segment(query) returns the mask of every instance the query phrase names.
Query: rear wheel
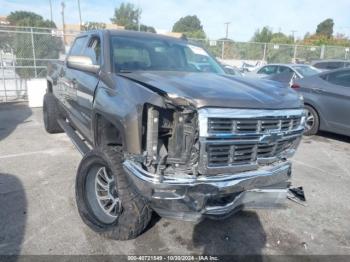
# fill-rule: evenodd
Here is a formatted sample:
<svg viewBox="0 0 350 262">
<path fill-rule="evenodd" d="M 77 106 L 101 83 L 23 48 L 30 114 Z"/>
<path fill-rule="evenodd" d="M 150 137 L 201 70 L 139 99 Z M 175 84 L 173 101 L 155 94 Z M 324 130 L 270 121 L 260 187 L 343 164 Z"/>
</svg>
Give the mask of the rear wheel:
<svg viewBox="0 0 350 262">
<path fill-rule="evenodd" d="M 308 136 L 313 135 L 314 135 L 318 132 L 319 128 L 319 117 L 315 109 L 312 107 L 308 105 L 305 105 L 305 109 L 307 113 L 306 118 L 305 130 L 304 135 Z"/>
<path fill-rule="evenodd" d="M 43 106 L 43 118 L 45 129 L 48 133 L 58 133 L 63 132 L 63 129 L 59 126 L 58 121 L 58 120 L 60 116 L 60 112 L 57 103 L 56 99 L 53 94 L 49 93 L 46 93 L 44 97 Z"/>
<path fill-rule="evenodd" d="M 152 212 L 144 198 L 138 194 L 132 183 L 130 183 L 122 166 L 123 156 L 121 147 L 112 147 L 107 147 L 102 150 L 94 150 L 85 155 L 80 164 L 78 169 L 76 181 L 76 199 L 79 213 L 84 222 L 93 230 L 109 238 L 120 240 L 125 240 L 134 238 L 141 234 L 150 221 Z"/>
</svg>

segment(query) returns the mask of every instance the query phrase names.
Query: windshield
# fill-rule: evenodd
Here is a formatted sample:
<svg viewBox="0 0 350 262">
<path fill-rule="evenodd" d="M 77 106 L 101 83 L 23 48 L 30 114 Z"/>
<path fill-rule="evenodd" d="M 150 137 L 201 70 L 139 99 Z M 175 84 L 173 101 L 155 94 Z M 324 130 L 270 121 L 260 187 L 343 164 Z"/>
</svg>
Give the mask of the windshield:
<svg viewBox="0 0 350 262">
<path fill-rule="evenodd" d="M 320 73 L 321 71 L 314 67 L 310 66 L 293 66 L 294 69 L 304 77 L 314 75 Z"/>
<path fill-rule="evenodd" d="M 222 74 L 225 72 L 218 64 L 203 48 L 186 43 L 174 42 L 159 39 L 135 38 L 120 36 L 114 36 L 111 41 L 112 47 L 112 56 L 115 72 L 119 72 L 146 71 L 171 71 L 194 72 L 209 72 Z"/>
</svg>

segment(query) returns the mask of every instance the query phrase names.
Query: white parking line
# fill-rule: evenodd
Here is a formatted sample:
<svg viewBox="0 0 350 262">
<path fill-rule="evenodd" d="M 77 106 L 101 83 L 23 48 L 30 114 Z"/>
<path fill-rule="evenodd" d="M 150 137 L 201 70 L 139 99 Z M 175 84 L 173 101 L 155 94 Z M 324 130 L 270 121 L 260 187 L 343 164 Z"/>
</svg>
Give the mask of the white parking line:
<svg viewBox="0 0 350 262">
<path fill-rule="evenodd" d="M 55 155 L 60 154 L 64 152 L 64 150 L 60 148 L 56 148 L 54 149 L 44 150 L 38 151 L 26 152 L 14 154 L 11 154 L 0 156 L 0 159 L 14 158 L 19 157 L 28 156 L 38 154 L 46 154 Z"/>
</svg>

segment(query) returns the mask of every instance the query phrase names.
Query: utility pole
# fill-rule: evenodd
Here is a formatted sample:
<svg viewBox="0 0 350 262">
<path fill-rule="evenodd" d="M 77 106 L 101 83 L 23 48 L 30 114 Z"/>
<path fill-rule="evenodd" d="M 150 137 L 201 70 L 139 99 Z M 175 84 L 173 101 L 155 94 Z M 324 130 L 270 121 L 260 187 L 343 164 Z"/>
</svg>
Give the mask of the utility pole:
<svg viewBox="0 0 350 262">
<path fill-rule="evenodd" d="M 52 0 L 49 0 L 50 10 L 50 18 L 52 24 L 53 22 L 53 18 L 52 5 Z"/>
<path fill-rule="evenodd" d="M 292 35 L 293 39 L 294 43 L 295 41 L 295 32 L 296 34 L 297 30 L 291 30 Z"/>
<path fill-rule="evenodd" d="M 228 30 L 229 24 L 232 22 L 227 22 L 223 24 L 227 25 L 226 26 L 226 33 L 225 38 L 228 39 Z"/>
<path fill-rule="evenodd" d="M 137 17 L 138 22 L 137 20 L 138 24 L 138 30 L 140 33 L 141 29 L 141 22 L 140 24 L 141 14 L 140 1 L 138 0 L 138 5 L 137 10 L 138 14 L 137 12 L 138 19 Z"/>
<path fill-rule="evenodd" d="M 79 26 L 81 32 L 82 30 L 82 18 L 81 13 L 80 0 L 76 0 L 78 1 L 78 8 L 79 14 L 80 28 Z"/>
<path fill-rule="evenodd" d="M 62 22 L 63 35 L 63 39 L 64 45 L 66 45 L 65 36 L 65 25 L 64 12 L 65 4 L 62 0 L 61 4 L 61 8 Z"/>
</svg>

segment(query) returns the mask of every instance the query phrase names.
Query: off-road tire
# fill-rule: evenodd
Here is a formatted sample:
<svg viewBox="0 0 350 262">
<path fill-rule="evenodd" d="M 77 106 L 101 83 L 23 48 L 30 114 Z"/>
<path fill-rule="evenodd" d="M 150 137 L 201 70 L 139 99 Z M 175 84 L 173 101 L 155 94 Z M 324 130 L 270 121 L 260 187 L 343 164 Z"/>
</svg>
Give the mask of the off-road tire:
<svg viewBox="0 0 350 262">
<path fill-rule="evenodd" d="M 310 112 L 313 117 L 314 117 L 314 121 L 312 126 L 308 131 L 307 129 L 304 133 L 305 136 L 309 136 L 317 134 L 319 130 L 319 124 L 320 124 L 319 120 L 319 116 L 315 109 L 312 107 L 308 105 L 305 105 L 305 109 L 309 112 Z"/>
<path fill-rule="evenodd" d="M 90 227 L 94 231 L 104 236 L 105 237 L 117 240 L 127 240 L 135 238 L 143 232 L 151 220 L 152 211 L 148 205 L 146 200 L 139 194 L 132 183 L 127 177 L 127 175 L 123 168 L 123 155 L 122 148 L 118 146 L 107 146 L 101 149 L 95 149 L 86 154 L 80 163 L 77 173 L 76 182 L 76 201 L 79 213 L 84 223 Z M 117 192 L 121 202 L 122 210 L 116 221 L 110 224 L 106 224 L 100 221 L 94 214 L 94 212 L 88 202 L 86 194 L 86 183 L 89 170 L 95 165 L 101 165 L 106 167 L 115 178 L 117 185 Z"/>
<path fill-rule="evenodd" d="M 48 133 L 52 134 L 55 133 L 59 133 L 63 132 L 63 130 L 59 125 L 57 120 L 60 118 L 60 112 L 58 106 L 57 101 L 53 94 L 49 93 L 44 94 L 43 109 L 43 117 L 45 129 Z"/>
</svg>

